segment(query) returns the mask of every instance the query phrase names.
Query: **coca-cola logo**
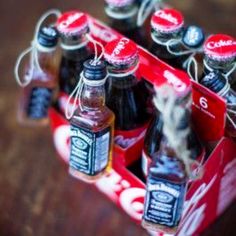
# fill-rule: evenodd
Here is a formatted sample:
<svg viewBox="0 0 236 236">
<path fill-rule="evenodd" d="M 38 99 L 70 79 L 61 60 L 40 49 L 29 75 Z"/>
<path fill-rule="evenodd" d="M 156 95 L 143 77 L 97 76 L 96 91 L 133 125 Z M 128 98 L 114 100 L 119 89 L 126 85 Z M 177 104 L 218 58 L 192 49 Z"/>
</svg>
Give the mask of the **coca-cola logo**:
<svg viewBox="0 0 236 236">
<path fill-rule="evenodd" d="M 103 28 L 103 26 L 95 24 L 93 21 L 90 25 L 90 28 L 92 35 L 107 43 L 112 41 L 116 39 L 117 39 L 117 35 L 116 35 L 109 29 Z"/>
<path fill-rule="evenodd" d="M 120 147 L 125 149 L 128 148 L 134 144 L 143 137 L 144 137 L 146 130 L 145 130 L 138 135 L 138 136 L 131 138 L 126 138 L 122 135 L 116 135 L 114 139 L 115 144 L 119 145 Z"/>
<path fill-rule="evenodd" d="M 121 51 L 126 47 L 124 46 L 130 42 L 130 40 L 126 38 L 121 38 L 123 39 L 120 39 L 113 51 L 112 54 L 112 56 L 116 56 L 120 54 L 121 52 Z"/>
<path fill-rule="evenodd" d="M 208 42 L 206 46 L 207 46 L 208 49 L 215 49 L 217 48 L 231 46 L 236 45 L 236 42 L 233 40 L 220 40 L 216 42 L 211 41 L 213 42 Z"/>
<path fill-rule="evenodd" d="M 187 87 L 186 84 L 177 77 L 171 72 L 167 70 L 164 71 L 164 76 L 167 80 L 169 84 L 173 85 L 173 88 L 178 92 L 183 92 L 185 91 Z"/>
<path fill-rule="evenodd" d="M 143 211 L 143 200 L 146 192 L 144 188 L 137 187 L 132 181 L 130 183 L 130 179 L 126 179 L 114 170 L 110 170 L 112 171 L 107 175 L 100 179 L 96 182 L 96 187 L 101 191 L 104 193 L 111 199 L 115 202 L 119 203 L 119 204 L 124 211 L 131 217 L 136 220 L 140 221 L 142 217 Z"/>
<path fill-rule="evenodd" d="M 81 13 L 77 12 L 77 13 L 69 15 L 66 19 L 60 22 L 58 26 L 60 29 L 64 29 L 68 27 L 83 16 L 85 14 Z"/>
<path fill-rule="evenodd" d="M 170 13 L 166 13 L 166 12 L 161 10 L 161 11 L 156 12 L 156 13 L 155 15 L 172 23 L 176 25 L 178 24 L 178 19 L 171 14 Z"/>
</svg>

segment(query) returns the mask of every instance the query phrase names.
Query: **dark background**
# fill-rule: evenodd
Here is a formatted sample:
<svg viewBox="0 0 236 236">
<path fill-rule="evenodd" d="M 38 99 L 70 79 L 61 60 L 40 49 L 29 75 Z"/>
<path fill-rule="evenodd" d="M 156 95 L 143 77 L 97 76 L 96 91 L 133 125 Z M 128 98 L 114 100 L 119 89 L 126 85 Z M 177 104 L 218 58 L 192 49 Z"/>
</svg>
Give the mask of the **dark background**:
<svg viewBox="0 0 236 236">
<path fill-rule="evenodd" d="M 105 20 L 103 9 L 103 0 L 63 0 L 41 0 L 37 1 L 23 0 L 19 1 L 7 0 L 0 2 L 0 29 L 1 33 L 0 40 L 0 70 L 1 74 L 0 85 L 0 112 L 1 116 L 0 147 L 0 236 L 31 235 L 78 235 L 82 236 L 89 235 L 103 236 L 148 235 L 145 231 L 131 221 L 129 217 L 119 210 L 105 197 L 95 189 L 68 176 L 67 169 L 56 157 L 49 127 L 32 129 L 20 127 L 16 122 L 15 114 L 18 94 L 19 90 L 14 79 L 13 70 L 17 55 L 25 48 L 29 46 L 29 42 L 32 38 L 35 24 L 40 15 L 48 9 L 57 7 L 63 11 L 77 8 L 90 13 L 101 20 Z M 236 0 L 169 0 L 168 3 L 183 11 L 187 22 L 200 25 L 208 32 L 215 33 L 221 32 L 236 36 L 235 26 L 236 20 Z M 223 218 L 213 225 L 204 235 L 233 235 L 233 227 L 235 227 L 235 204 L 225 213 Z"/>
</svg>

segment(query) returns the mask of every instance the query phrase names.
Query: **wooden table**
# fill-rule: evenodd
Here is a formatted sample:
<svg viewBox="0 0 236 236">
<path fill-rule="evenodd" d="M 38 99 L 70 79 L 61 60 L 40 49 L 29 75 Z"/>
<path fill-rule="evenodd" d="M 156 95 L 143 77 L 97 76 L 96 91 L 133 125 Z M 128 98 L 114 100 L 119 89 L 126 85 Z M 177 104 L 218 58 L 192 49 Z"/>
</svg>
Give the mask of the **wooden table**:
<svg viewBox="0 0 236 236">
<path fill-rule="evenodd" d="M 71 236 L 75 235 L 86 236 L 108 236 L 147 235 L 146 231 L 132 222 L 129 217 L 116 208 L 116 206 L 94 188 L 78 181 L 68 176 L 67 169 L 56 157 L 49 128 L 28 128 L 20 127 L 16 122 L 16 107 L 18 95 L 18 88 L 14 80 L 13 69 L 17 55 L 28 46 L 31 39 L 35 23 L 40 15 L 49 8 L 59 8 L 64 11 L 77 8 L 88 12 L 105 21 L 103 10 L 103 0 L 70 1 L 54 0 L 48 1 L 44 0 L 36 1 L 25 0 L 17 1 L 9 0 L 0 2 L 1 38 L 0 65 L 1 69 L 0 92 L 0 109 L 2 120 L 0 144 L 0 226 L 0 236 L 54 235 Z M 208 32 L 222 32 L 231 34 L 235 36 L 236 0 L 206 0 L 202 1 L 196 0 L 176 0 L 168 2 L 183 11 L 188 22 L 202 25 Z M 236 208 L 233 204 L 222 218 L 202 235 L 223 235 L 233 235 L 235 225 L 235 216 Z"/>
</svg>

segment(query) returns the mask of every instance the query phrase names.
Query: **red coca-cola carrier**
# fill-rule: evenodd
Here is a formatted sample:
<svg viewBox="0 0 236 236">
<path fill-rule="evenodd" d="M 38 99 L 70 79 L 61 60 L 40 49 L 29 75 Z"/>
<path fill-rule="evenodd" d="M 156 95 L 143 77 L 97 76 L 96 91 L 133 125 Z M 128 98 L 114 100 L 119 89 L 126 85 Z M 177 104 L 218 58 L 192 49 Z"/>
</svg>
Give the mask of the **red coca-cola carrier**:
<svg viewBox="0 0 236 236">
<path fill-rule="evenodd" d="M 175 91 L 180 92 L 184 91 L 186 87 L 192 86 L 192 118 L 201 139 L 205 142 L 218 141 L 217 145 L 203 165 L 204 172 L 202 178 L 192 182 L 186 196 L 183 215 L 176 235 L 198 235 L 223 213 L 226 208 L 232 203 L 236 196 L 236 176 L 234 173 L 236 166 L 236 144 L 230 138 L 224 137 L 225 130 L 226 110 L 226 105 L 224 100 L 206 88 L 189 79 L 188 75 L 171 67 L 155 57 L 143 48 L 139 47 L 139 51 L 140 63 L 137 75 L 158 86 L 167 83 L 174 87 Z M 112 169 L 109 174 L 97 181 L 94 185 L 98 190 L 102 192 L 137 223 L 141 222 L 145 192 L 145 184 L 126 167 L 141 157 L 143 142 L 145 131 L 142 130 L 137 136 L 131 140 L 122 140 L 130 145 L 126 148 L 122 148 L 118 145 L 114 143 Z M 69 152 L 70 128 L 69 123 L 64 116 L 52 107 L 49 112 L 54 144 L 59 157 L 67 164 L 69 156 Z M 123 36 L 102 23 L 88 15 L 90 31 L 93 37 L 104 45 L 108 42 Z M 58 98 L 60 103 L 65 105 L 68 95 L 63 94 Z M 149 232 L 153 235 L 166 235 L 162 233 Z"/>
</svg>

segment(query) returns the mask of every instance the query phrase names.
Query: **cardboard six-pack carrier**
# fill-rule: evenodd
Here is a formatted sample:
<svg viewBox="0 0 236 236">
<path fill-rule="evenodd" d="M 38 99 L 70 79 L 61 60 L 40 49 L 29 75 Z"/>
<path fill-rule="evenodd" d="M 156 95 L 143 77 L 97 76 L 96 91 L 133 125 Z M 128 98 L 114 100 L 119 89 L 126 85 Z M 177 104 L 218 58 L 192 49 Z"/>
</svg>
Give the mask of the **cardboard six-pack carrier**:
<svg viewBox="0 0 236 236">
<path fill-rule="evenodd" d="M 190 80 L 187 74 L 171 67 L 155 57 L 143 48 L 139 47 L 140 62 L 138 72 L 139 76 L 158 86 L 167 83 L 174 87 L 175 90 L 180 91 L 186 86 L 192 86 L 192 118 L 201 139 L 206 142 L 214 141 L 218 141 L 217 145 L 203 165 L 204 173 L 202 178 L 192 182 L 186 196 L 183 215 L 176 235 L 191 236 L 197 235 L 209 226 L 216 218 L 220 216 L 236 197 L 236 175 L 233 174 L 236 167 L 236 144 L 229 138 L 224 137 L 226 116 L 226 104 L 224 100 L 206 88 L 199 84 Z M 141 222 L 145 192 L 145 184 L 126 167 L 141 157 L 142 148 L 145 132 L 142 130 L 137 136 L 130 141 L 128 148 L 123 148 L 115 143 L 113 150 L 113 158 L 112 169 L 109 174 L 97 181 L 94 186 L 103 193 L 120 208 L 126 212 L 137 223 Z M 70 146 L 69 142 L 70 136 L 70 128 L 69 123 L 63 115 L 51 107 L 49 113 L 54 143 L 60 158 L 67 164 L 69 158 Z M 120 34 L 89 15 L 90 30 L 93 37 L 104 45 L 109 42 L 121 36 Z M 61 107 L 65 106 L 68 95 L 64 94 L 60 94 L 58 100 Z M 166 234 L 150 232 L 153 235 L 164 235 Z"/>
</svg>

